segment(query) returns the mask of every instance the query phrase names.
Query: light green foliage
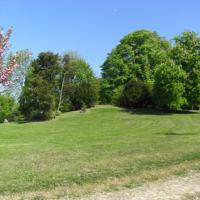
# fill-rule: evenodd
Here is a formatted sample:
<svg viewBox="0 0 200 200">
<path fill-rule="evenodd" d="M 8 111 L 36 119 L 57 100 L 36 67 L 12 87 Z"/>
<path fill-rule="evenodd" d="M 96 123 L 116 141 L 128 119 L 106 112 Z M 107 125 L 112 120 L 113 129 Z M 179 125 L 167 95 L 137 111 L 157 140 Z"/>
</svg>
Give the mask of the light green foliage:
<svg viewBox="0 0 200 200">
<path fill-rule="evenodd" d="M 101 98 L 103 102 L 108 103 L 112 102 L 112 98 L 114 94 L 114 90 L 125 83 L 129 80 L 133 78 L 138 78 L 138 79 L 148 83 L 152 83 L 154 78 L 154 72 L 155 66 L 162 63 L 167 60 L 168 56 L 169 56 L 168 52 L 170 48 L 170 44 L 165 39 L 160 37 L 157 33 L 146 30 L 140 30 L 131 33 L 127 35 L 121 40 L 119 45 L 114 49 L 112 51 L 108 56 L 106 60 L 102 66 L 102 75 L 103 79 L 101 87 Z"/>
<path fill-rule="evenodd" d="M 90 82 L 94 80 L 94 76 L 93 72 L 88 63 L 84 60 L 80 58 L 76 59 L 78 60 L 72 60 L 71 65 L 74 69 L 74 82 L 77 83 L 86 82 Z"/>
<path fill-rule="evenodd" d="M 160 108 L 176 109 L 180 109 L 182 105 L 186 105 L 186 99 L 184 98 L 185 88 L 186 76 L 187 78 L 185 71 L 179 66 L 175 65 L 173 61 L 169 61 L 165 63 L 164 63 L 157 67 L 155 74 L 155 78 L 153 95 L 155 100 L 155 101 Z"/>
<path fill-rule="evenodd" d="M 95 106 L 94 105 L 97 100 L 98 87 L 98 83 L 94 75 L 92 70 L 87 62 L 76 53 L 69 52 L 63 56 L 63 64 L 62 85 L 60 91 L 62 95 L 60 96 L 61 102 L 60 110 L 63 111 L 67 111 L 81 109 L 81 108 L 83 104 L 87 107 Z"/>
<path fill-rule="evenodd" d="M 189 76 L 187 85 L 186 90 L 187 88 L 187 97 L 189 104 L 190 105 L 198 107 L 200 106 L 200 65 L 196 66 L 194 67 L 196 68 L 193 68 L 191 73 L 189 73 Z"/>
<path fill-rule="evenodd" d="M 14 119 L 14 112 L 16 111 L 17 107 L 15 104 L 15 102 L 13 98 L 9 96 L 1 95 L 0 96 L 0 123 L 4 122 L 5 118 L 6 119 L 9 121 L 13 121 Z"/>
<path fill-rule="evenodd" d="M 191 31 L 187 31 L 183 33 L 175 38 L 175 45 L 172 51 L 172 57 L 176 64 L 181 65 L 184 70 L 185 70 L 187 74 L 186 91 L 186 95 L 189 106 L 199 106 L 200 104 L 200 85 L 199 71 L 200 63 L 200 37 L 195 32 Z"/>
</svg>

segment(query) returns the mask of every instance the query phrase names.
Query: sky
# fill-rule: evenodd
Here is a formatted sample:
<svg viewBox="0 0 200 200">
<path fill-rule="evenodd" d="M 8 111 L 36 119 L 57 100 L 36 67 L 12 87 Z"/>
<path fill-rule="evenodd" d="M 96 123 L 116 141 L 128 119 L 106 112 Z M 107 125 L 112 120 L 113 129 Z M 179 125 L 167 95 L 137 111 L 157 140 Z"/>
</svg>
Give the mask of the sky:
<svg viewBox="0 0 200 200">
<path fill-rule="evenodd" d="M 18 51 L 24 49 L 29 49 L 35 57 L 41 52 L 46 51 L 52 51 L 56 53 L 63 53 L 70 50 L 74 51 L 78 51 L 81 56 L 87 60 L 97 76 L 100 76 L 101 71 L 100 67 L 103 63 L 107 55 L 119 42 L 123 36 L 133 31 L 140 29 L 147 29 L 158 32 L 162 36 L 170 40 L 175 36 L 186 30 L 192 30 L 200 33 L 200 0 L 0 0 L 0 26 L 6 31 L 9 27 L 13 26 L 13 33 L 11 39 L 11 51 Z"/>
</svg>

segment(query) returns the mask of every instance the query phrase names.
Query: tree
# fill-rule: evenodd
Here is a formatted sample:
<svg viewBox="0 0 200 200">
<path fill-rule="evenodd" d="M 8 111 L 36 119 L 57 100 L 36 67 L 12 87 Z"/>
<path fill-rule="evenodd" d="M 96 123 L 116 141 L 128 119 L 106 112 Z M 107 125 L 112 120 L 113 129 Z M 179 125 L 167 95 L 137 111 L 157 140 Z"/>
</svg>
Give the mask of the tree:
<svg viewBox="0 0 200 200">
<path fill-rule="evenodd" d="M 25 87 L 23 89 L 22 94 L 19 101 L 20 105 L 20 110 L 27 120 L 45 120 L 50 119 L 55 116 L 54 115 L 53 113 L 55 109 L 55 100 L 54 95 L 49 91 L 51 91 L 51 87 L 48 82 L 38 75 L 36 73 L 36 75 L 28 77 L 25 83 Z"/>
<path fill-rule="evenodd" d="M 115 48 L 110 53 L 102 66 L 102 78 L 100 95 L 103 103 L 112 103 L 114 97 L 118 91 L 118 87 L 120 87 L 133 78 L 137 78 L 137 79 L 149 84 L 152 84 L 154 77 L 155 66 L 164 62 L 168 59 L 169 55 L 170 45 L 164 38 L 160 37 L 157 33 L 146 30 L 141 30 L 130 33 L 120 40 L 120 44 Z"/>
<path fill-rule="evenodd" d="M 27 50 L 22 50 L 18 52 L 17 52 L 15 57 L 18 64 L 18 66 L 11 76 L 10 79 L 12 83 L 13 84 L 11 84 L 4 86 L 4 93 L 10 95 L 8 96 L 12 96 L 17 102 L 20 96 L 25 80 L 25 79 L 29 72 L 30 74 L 30 64 L 32 60 L 32 54 Z M 12 59 L 13 58 L 13 54 L 8 55 L 8 59 Z"/>
<path fill-rule="evenodd" d="M 186 78 L 187 76 L 185 72 L 181 67 L 177 65 L 172 61 L 168 61 L 168 62 L 162 64 L 157 67 L 155 74 L 155 80 L 154 84 L 153 95 L 155 102 L 159 108 L 164 108 L 176 110 L 181 108 L 181 106 L 185 105 L 187 101 L 185 97 L 184 96 L 185 90 L 185 86 Z"/>
<path fill-rule="evenodd" d="M 97 99 L 97 87 L 96 80 L 94 76 L 93 72 L 88 63 L 76 53 L 69 52 L 69 53 L 64 54 L 63 59 L 63 69 L 62 82 L 60 88 L 60 94 L 58 110 L 65 111 L 80 109 L 83 104 L 84 104 L 88 107 L 90 107 L 94 105 Z"/>
<path fill-rule="evenodd" d="M 34 60 L 31 64 L 32 72 L 32 76 L 36 76 L 34 75 L 40 76 L 43 80 L 47 81 L 49 85 L 49 89 L 48 93 L 50 93 L 55 97 L 56 105 L 58 104 L 59 94 L 59 90 L 61 79 L 62 74 L 62 70 L 61 59 L 59 55 L 52 52 L 41 52 L 38 56 L 38 58 Z"/>
<path fill-rule="evenodd" d="M 189 76 L 188 80 L 187 80 L 188 82 L 186 86 L 186 94 L 187 100 L 190 106 L 192 106 L 192 111 L 194 107 L 198 107 L 199 109 L 200 103 L 200 63 L 194 67 L 191 72 L 188 76 Z"/>
<path fill-rule="evenodd" d="M 22 95 L 20 97 L 20 109 L 22 113 L 26 118 L 28 120 L 44 120 L 52 118 L 58 102 L 59 88 L 59 82 L 61 75 L 61 68 L 60 59 L 59 55 L 51 52 L 43 52 L 38 55 L 38 58 L 33 61 L 32 60 L 30 72 L 26 78 L 25 85 L 23 89 Z"/>
<path fill-rule="evenodd" d="M 12 29 L 9 29 L 4 35 L 2 29 L 0 29 L 0 84 L 4 85 L 8 85 L 12 83 L 10 79 L 11 76 L 16 69 L 19 65 L 18 66 L 17 61 L 15 57 L 14 55 L 10 60 L 9 58 L 9 62 L 5 63 L 5 61 L 6 53 L 9 48 L 9 41 L 12 31 Z"/>
<path fill-rule="evenodd" d="M 195 32 L 191 31 L 188 31 L 184 32 L 180 35 L 174 38 L 175 42 L 175 45 L 172 50 L 172 57 L 176 64 L 181 65 L 187 74 L 186 89 L 186 93 L 185 95 L 187 99 L 189 106 L 193 108 L 194 106 L 198 106 L 200 105 L 200 101 L 199 76 L 200 56 L 200 37 Z"/>
</svg>

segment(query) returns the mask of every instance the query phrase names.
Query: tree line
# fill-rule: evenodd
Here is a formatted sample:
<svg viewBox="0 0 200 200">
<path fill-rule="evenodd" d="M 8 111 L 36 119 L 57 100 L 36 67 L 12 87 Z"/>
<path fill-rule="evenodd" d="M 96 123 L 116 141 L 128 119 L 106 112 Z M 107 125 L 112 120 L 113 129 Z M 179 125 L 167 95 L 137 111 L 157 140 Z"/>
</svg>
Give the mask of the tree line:
<svg viewBox="0 0 200 200">
<path fill-rule="evenodd" d="M 158 33 L 147 30 L 140 30 L 130 33 L 121 39 L 119 44 L 109 53 L 105 61 L 101 67 L 102 73 L 100 78 L 96 78 L 88 62 L 75 52 L 68 52 L 61 55 L 51 52 L 41 52 L 34 60 L 28 50 L 24 50 L 16 53 L 17 54 L 8 53 L 8 42 L 11 33 L 10 29 L 6 34 L 0 33 L 0 123 L 6 119 L 13 121 L 25 120 L 29 121 L 36 120 L 47 120 L 55 117 L 63 112 L 82 109 L 82 111 L 93 106 L 98 103 L 105 104 L 112 104 L 126 108 L 141 107 L 149 107 L 157 109 L 175 110 L 190 109 L 198 109 L 200 105 L 200 38 L 197 33 L 190 31 L 186 31 L 173 39 L 173 41 L 169 41 L 158 35 Z"/>
<path fill-rule="evenodd" d="M 101 99 L 103 103 L 114 103 L 126 107 L 150 107 L 162 109 L 169 109 L 173 110 L 198 108 L 200 104 L 200 38 L 195 32 L 189 31 L 184 32 L 180 35 L 174 38 L 172 42 L 167 41 L 165 38 L 161 37 L 155 32 L 144 30 L 139 30 L 129 34 L 122 38 L 119 45 L 111 51 L 107 58 L 102 66 L 102 79 L 100 93 Z"/>
</svg>

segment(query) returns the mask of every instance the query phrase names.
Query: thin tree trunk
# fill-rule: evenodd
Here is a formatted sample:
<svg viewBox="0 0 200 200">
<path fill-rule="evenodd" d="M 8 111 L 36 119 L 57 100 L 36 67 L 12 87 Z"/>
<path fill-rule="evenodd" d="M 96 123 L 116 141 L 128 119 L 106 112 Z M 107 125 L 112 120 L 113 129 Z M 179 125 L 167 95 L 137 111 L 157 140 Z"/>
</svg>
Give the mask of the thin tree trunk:
<svg viewBox="0 0 200 200">
<path fill-rule="evenodd" d="M 60 108 L 62 100 L 63 89 L 66 75 L 66 73 L 64 73 L 64 74 L 61 87 L 60 91 L 59 100 L 57 112 L 58 111 L 59 113 L 60 109 Z"/>
</svg>

